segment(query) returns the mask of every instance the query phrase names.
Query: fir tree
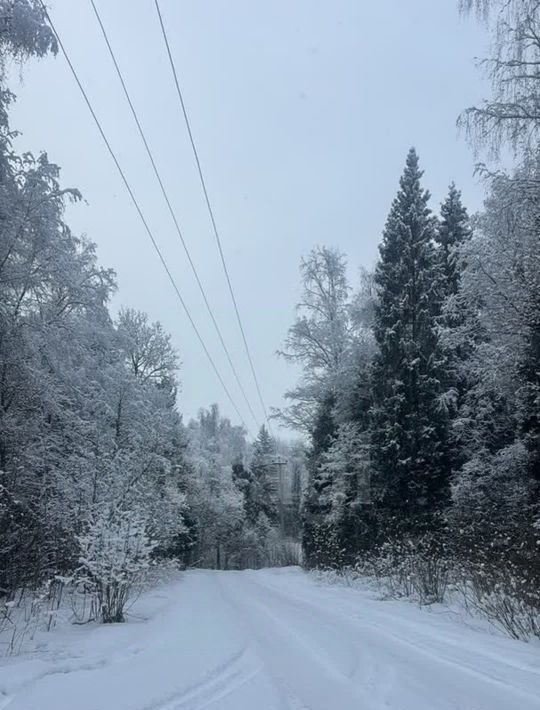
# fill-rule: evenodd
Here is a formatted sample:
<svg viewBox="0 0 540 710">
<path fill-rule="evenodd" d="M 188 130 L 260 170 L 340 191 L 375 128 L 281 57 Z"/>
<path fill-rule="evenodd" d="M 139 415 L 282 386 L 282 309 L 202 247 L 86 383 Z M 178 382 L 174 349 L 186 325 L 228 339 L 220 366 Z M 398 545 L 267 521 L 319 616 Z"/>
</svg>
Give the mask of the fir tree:
<svg viewBox="0 0 540 710">
<path fill-rule="evenodd" d="M 466 460 L 465 446 L 461 428 L 457 423 L 468 408 L 467 398 L 474 385 L 468 365 L 468 361 L 480 338 L 481 329 L 475 311 L 479 307 L 463 296 L 462 276 L 466 266 L 465 250 L 472 235 L 467 211 L 462 202 L 460 192 L 451 182 L 447 196 L 441 207 L 441 218 L 434 238 L 438 246 L 436 252 L 441 274 L 440 292 L 443 299 L 442 312 L 439 321 L 441 329 L 441 338 L 447 361 L 444 378 L 445 402 L 452 424 L 453 439 L 452 454 L 452 467 L 454 471 L 460 468 Z"/>
<path fill-rule="evenodd" d="M 263 513 L 271 524 L 277 524 L 278 514 L 276 483 L 274 479 L 275 469 L 271 460 L 275 450 L 275 444 L 266 427 L 262 425 L 255 441 L 251 463 L 252 478 L 246 502 L 248 519 L 254 523 Z"/>
<path fill-rule="evenodd" d="M 376 485 L 382 507 L 410 526 L 418 524 L 420 519 L 429 520 L 431 515 L 442 507 L 448 496 L 449 465 L 447 416 L 441 401 L 444 364 L 438 337 L 437 320 L 440 314 L 440 270 L 434 245 L 435 227 L 428 205 L 429 193 L 422 188 L 420 182 L 422 174 L 415 149 L 410 149 L 398 193 L 394 201 L 386 224 L 375 278 L 379 289 L 374 331 L 379 350 L 374 366 L 374 392 L 372 453 Z"/>
<path fill-rule="evenodd" d="M 439 227 L 434 236 L 436 242 L 439 246 L 437 253 L 442 272 L 442 287 L 444 298 L 459 293 L 461 268 L 460 259 L 460 249 L 470 237 L 471 233 L 467 209 L 462 205 L 461 192 L 456 188 L 455 183 L 451 183 L 447 197 L 441 206 L 441 218 Z"/>
<path fill-rule="evenodd" d="M 267 463 L 268 456 L 270 456 L 274 451 L 274 443 L 265 425 L 262 425 L 260 429 L 256 441 L 255 439 L 252 461 L 252 468 L 257 471 L 259 467 L 264 467 Z"/>
</svg>

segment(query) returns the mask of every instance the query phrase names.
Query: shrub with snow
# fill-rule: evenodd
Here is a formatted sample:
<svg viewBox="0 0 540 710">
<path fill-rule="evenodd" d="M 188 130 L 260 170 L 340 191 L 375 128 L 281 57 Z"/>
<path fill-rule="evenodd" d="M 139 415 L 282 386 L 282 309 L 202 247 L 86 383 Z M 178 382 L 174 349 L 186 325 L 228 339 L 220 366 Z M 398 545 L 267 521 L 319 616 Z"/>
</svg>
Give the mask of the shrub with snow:
<svg viewBox="0 0 540 710">
<path fill-rule="evenodd" d="M 148 538 L 145 518 L 138 511 L 124 510 L 112 506 L 97 511 L 89 521 L 85 532 L 78 537 L 81 550 L 80 565 L 77 576 L 77 583 L 93 595 L 98 616 L 103 623 L 123 622 L 125 618 L 125 609 L 128 602 L 138 591 L 145 578 L 151 563 L 151 554 L 156 544 Z"/>
</svg>

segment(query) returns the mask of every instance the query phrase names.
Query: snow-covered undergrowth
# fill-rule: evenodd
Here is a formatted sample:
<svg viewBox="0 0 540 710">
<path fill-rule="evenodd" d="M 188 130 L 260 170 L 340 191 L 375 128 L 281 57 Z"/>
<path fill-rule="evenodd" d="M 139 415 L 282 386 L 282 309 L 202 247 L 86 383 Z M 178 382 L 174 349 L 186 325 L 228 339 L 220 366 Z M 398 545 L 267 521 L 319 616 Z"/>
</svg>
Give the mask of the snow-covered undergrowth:
<svg viewBox="0 0 540 710">
<path fill-rule="evenodd" d="M 0 600 L 0 656 L 14 656 L 35 651 L 42 645 L 52 632 L 59 629 L 64 630 L 71 626 L 79 626 L 96 625 L 104 620 L 99 606 L 103 594 L 109 594 L 111 607 L 115 605 L 117 600 L 116 590 L 119 585 L 114 585 L 108 592 L 104 584 L 94 586 L 90 578 L 64 577 L 58 576 L 37 590 L 19 590 L 12 600 Z M 133 617 L 132 608 L 142 594 L 177 578 L 179 570 L 177 563 L 161 563 L 148 568 L 143 576 L 139 571 L 137 577 L 129 579 L 129 589 L 122 587 L 122 613 L 126 621 Z"/>
<path fill-rule="evenodd" d="M 32 641 L 38 631 L 49 631 L 56 625 L 58 618 L 66 613 L 65 607 L 60 611 L 61 602 L 60 585 L 56 592 L 50 584 L 40 590 L 30 594 L 21 589 L 16 596 L 16 599 L 0 601 L 0 654 L 5 655 L 18 654 Z"/>
<path fill-rule="evenodd" d="M 339 569 L 313 570 L 312 574 L 321 582 L 362 589 L 370 588 L 375 591 L 381 599 L 408 599 L 422 606 L 440 604 L 470 617 L 486 620 L 493 627 L 514 639 L 527 641 L 540 638 L 540 590 L 531 588 L 529 580 L 510 567 L 501 568 L 480 563 L 465 563 L 420 553 L 404 547 L 387 546 L 381 549 L 378 554 L 367 557 L 356 564 Z"/>
<path fill-rule="evenodd" d="M 21 588 L 0 599 L 0 650 L 9 655 L 19 653 L 32 642 L 39 631 L 50 631 L 57 623 L 59 619 L 77 624 L 85 624 L 97 621 L 108 623 L 124 621 L 129 607 L 139 595 L 147 582 L 152 562 L 151 553 L 155 546 L 148 538 L 144 519 L 137 519 L 128 511 L 109 511 L 104 514 L 101 510 L 87 526 L 85 532 L 78 537 L 80 549 L 79 563 L 70 576 L 55 575 L 37 588 Z"/>
</svg>

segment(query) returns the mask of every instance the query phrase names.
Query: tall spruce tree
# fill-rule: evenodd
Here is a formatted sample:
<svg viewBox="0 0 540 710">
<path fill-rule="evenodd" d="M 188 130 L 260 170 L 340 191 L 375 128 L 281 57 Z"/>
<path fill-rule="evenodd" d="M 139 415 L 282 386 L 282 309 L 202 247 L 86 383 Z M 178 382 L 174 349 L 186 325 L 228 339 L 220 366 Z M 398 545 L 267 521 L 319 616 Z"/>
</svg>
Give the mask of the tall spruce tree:
<svg viewBox="0 0 540 710">
<path fill-rule="evenodd" d="M 441 206 L 441 218 L 438 230 L 434 233 L 435 240 L 439 246 L 438 251 L 438 259 L 442 269 L 442 289 L 444 298 L 459 293 L 461 268 L 460 257 L 460 249 L 467 242 L 471 235 L 468 213 L 462 202 L 461 193 L 456 187 L 454 183 L 450 183 L 447 197 Z"/>
<path fill-rule="evenodd" d="M 406 166 L 386 224 L 375 277 L 379 290 L 374 330 L 379 352 L 375 360 L 373 376 L 374 390 L 372 453 L 375 474 L 374 481 L 382 508 L 404 526 L 413 529 L 431 522 L 433 514 L 442 508 L 448 497 L 450 475 L 447 414 L 440 401 L 443 391 L 444 361 L 438 335 L 438 321 L 441 305 L 441 273 L 434 244 L 435 224 L 428 207 L 429 193 L 421 187 L 421 176 L 416 150 L 411 149 L 407 157 Z"/>
<path fill-rule="evenodd" d="M 463 429 L 457 422 L 469 407 L 467 396 L 474 384 L 468 364 L 471 353 L 481 339 L 481 330 L 477 315 L 479 304 L 472 302 L 464 296 L 462 282 L 463 271 L 466 267 L 465 251 L 472 234 L 467 211 L 462 202 L 460 191 L 451 183 L 447 196 L 441 207 L 441 217 L 435 236 L 437 247 L 437 258 L 441 272 L 442 313 L 439 319 L 441 338 L 447 361 L 444 380 L 445 399 L 452 425 L 452 469 L 456 470 L 462 466 L 466 458 Z"/>
</svg>

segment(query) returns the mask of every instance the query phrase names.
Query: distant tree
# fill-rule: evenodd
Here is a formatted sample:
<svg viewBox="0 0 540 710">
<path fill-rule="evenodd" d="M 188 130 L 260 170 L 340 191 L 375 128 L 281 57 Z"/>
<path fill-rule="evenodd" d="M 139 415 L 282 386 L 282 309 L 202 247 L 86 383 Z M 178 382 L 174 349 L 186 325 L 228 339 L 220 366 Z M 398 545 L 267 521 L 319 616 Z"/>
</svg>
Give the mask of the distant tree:
<svg viewBox="0 0 540 710">
<path fill-rule="evenodd" d="M 275 444 L 266 426 L 263 424 L 259 431 L 253 447 L 252 460 L 251 466 L 256 470 L 263 467 L 267 464 L 268 457 L 275 451 Z"/>
<path fill-rule="evenodd" d="M 262 513 L 270 525 L 276 525 L 278 521 L 278 492 L 275 477 L 277 472 L 272 460 L 275 454 L 275 444 L 265 425 L 262 425 L 253 446 L 250 467 L 252 474 L 247 501 L 247 510 L 250 521 L 254 523 Z"/>
<path fill-rule="evenodd" d="M 278 353 L 289 361 L 299 364 L 302 368 L 302 377 L 298 386 L 284 395 L 293 403 L 279 415 L 284 422 L 305 432 L 312 432 L 322 402 L 334 393 L 349 351 L 351 336 L 351 327 L 349 309 L 349 287 L 346 274 L 346 263 L 343 255 L 335 249 L 324 247 L 313 250 L 301 263 L 301 273 L 303 289 L 302 301 L 297 305 L 298 316 L 289 330 L 284 349 Z"/>
<path fill-rule="evenodd" d="M 147 314 L 123 307 L 120 312 L 117 325 L 123 348 L 126 354 L 127 364 L 135 376 L 146 382 L 150 381 L 162 386 L 174 380 L 175 372 L 178 368 L 178 360 L 177 355 L 171 343 L 170 335 L 165 333 L 160 323 L 149 323 Z"/>
<path fill-rule="evenodd" d="M 227 568 L 235 557 L 241 544 L 241 532 L 246 523 L 245 500 L 245 488 L 238 484 L 244 470 L 242 461 L 246 451 L 245 433 L 241 427 L 233 427 L 228 419 L 221 415 L 218 407 L 215 403 L 207 410 L 201 409 L 197 418 L 188 424 L 188 437 L 187 460 L 189 468 L 187 488 L 187 501 L 192 515 L 195 521 L 196 539 L 192 555 L 200 565 L 221 568 Z"/>
</svg>

